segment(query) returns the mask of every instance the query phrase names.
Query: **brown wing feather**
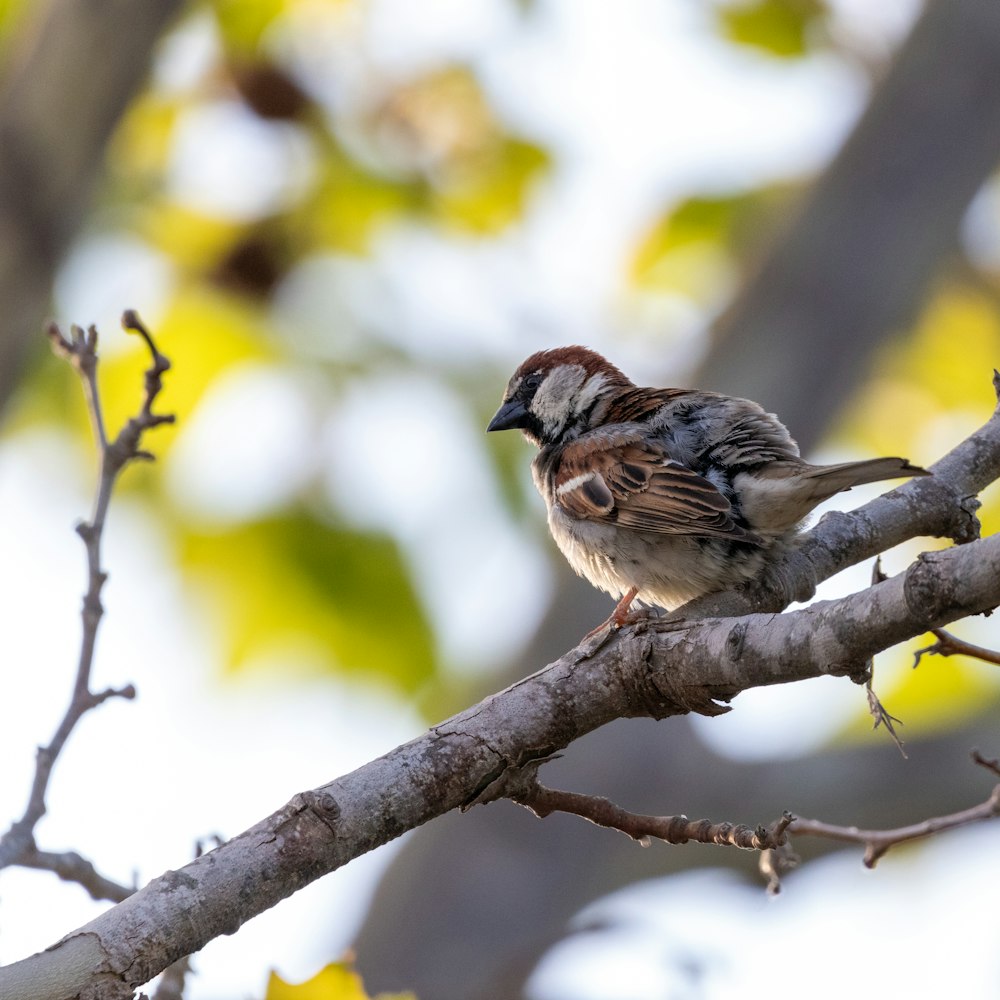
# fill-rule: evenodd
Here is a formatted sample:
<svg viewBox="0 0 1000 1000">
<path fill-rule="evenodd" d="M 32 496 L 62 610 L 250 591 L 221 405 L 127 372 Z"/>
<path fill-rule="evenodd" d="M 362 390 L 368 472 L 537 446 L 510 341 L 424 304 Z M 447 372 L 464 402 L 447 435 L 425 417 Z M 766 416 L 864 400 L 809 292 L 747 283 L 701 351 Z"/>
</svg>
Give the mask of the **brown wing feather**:
<svg viewBox="0 0 1000 1000">
<path fill-rule="evenodd" d="M 578 440 L 565 447 L 554 482 L 557 503 L 569 514 L 582 519 L 611 522 L 636 529 L 664 533 L 756 541 L 757 537 L 735 523 L 730 503 L 711 482 L 672 460 L 664 449 L 652 443 L 637 440 L 638 434 L 596 434 Z"/>
</svg>

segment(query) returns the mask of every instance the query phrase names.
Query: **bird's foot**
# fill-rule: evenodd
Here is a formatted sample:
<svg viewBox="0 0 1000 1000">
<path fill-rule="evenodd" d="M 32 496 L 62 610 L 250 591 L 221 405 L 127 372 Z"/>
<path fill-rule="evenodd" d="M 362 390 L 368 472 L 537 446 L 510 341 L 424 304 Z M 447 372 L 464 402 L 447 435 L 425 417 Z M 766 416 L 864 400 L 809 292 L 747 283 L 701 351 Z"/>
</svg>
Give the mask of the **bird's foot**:
<svg viewBox="0 0 1000 1000">
<path fill-rule="evenodd" d="M 638 592 L 638 588 L 633 587 L 628 590 L 619 601 L 609 618 L 586 634 L 582 641 L 587 641 L 607 630 L 612 633 L 629 624 L 633 624 L 646 618 L 648 612 L 644 609 L 631 610 L 631 605 Z"/>
</svg>

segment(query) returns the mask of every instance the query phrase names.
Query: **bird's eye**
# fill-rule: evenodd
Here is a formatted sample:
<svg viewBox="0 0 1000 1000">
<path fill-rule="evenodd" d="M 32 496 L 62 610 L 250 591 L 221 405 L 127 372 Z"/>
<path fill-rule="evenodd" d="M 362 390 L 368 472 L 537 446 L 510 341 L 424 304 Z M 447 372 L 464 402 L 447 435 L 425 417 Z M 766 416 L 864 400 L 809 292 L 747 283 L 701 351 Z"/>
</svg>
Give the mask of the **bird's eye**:
<svg viewBox="0 0 1000 1000">
<path fill-rule="evenodd" d="M 534 373 L 524 378 L 522 384 L 522 388 L 530 392 L 533 392 L 537 390 L 543 381 L 543 377 L 539 373 Z"/>
</svg>

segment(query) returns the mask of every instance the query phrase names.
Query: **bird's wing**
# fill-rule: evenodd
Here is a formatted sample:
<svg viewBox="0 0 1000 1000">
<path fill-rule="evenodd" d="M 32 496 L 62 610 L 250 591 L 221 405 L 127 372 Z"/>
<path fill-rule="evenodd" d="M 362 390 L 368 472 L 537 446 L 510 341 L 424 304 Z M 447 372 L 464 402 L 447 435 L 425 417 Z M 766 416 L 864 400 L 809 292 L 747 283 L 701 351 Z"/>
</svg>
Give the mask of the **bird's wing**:
<svg viewBox="0 0 1000 1000">
<path fill-rule="evenodd" d="M 586 520 L 601 521 L 635 529 L 670 534 L 736 539 L 751 542 L 759 538 L 735 522 L 731 504 L 713 483 L 672 459 L 665 450 L 654 442 L 642 441 L 640 433 L 597 433 L 587 434 L 564 447 L 553 482 L 556 502 L 571 516 Z"/>
</svg>

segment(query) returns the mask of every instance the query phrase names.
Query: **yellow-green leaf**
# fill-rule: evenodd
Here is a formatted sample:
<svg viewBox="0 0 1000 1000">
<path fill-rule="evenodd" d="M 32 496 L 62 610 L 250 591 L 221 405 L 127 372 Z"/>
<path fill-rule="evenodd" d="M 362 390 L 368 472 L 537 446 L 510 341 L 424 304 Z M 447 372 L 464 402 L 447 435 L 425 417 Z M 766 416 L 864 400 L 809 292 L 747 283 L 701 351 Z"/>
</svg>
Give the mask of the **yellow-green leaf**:
<svg viewBox="0 0 1000 1000">
<path fill-rule="evenodd" d="M 214 0 L 213 7 L 224 40 L 230 50 L 245 53 L 255 50 L 264 34 L 288 6 L 288 0 Z"/>
<path fill-rule="evenodd" d="M 193 585 L 212 606 L 211 620 L 219 625 L 226 661 L 234 669 L 261 655 L 285 655 L 292 661 L 321 659 L 330 670 L 351 672 L 392 682 L 412 693 L 432 674 L 435 663 L 432 634 L 397 545 L 387 536 L 332 526 L 302 512 L 218 531 L 188 532 L 182 544 L 182 559 Z"/>
<path fill-rule="evenodd" d="M 813 28 L 825 13 L 825 4 L 819 0 L 758 0 L 750 3 L 740 2 L 732 3 L 718 10 L 717 14 L 724 36 L 736 43 L 761 49 L 772 55 L 787 58 L 801 57 L 807 53 Z"/>
<path fill-rule="evenodd" d="M 322 162 L 322 180 L 317 189 L 294 214 L 293 220 L 300 228 L 306 243 L 315 247 L 361 254 L 367 252 L 371 237 L 382 223 L 411 211 L 421 203 L 419 191 L 423 186 L 412 182 L 392 180 L 363 169 L 338 148 L 334 147 L 326 153 Z"/>
<path fill-rule="evenodd" d="M 360 976 L 345 963 L 335 963 L 325 967 L 314 977 L 298 985 L 289 984 L 276 973 L 272 971 L 269 979 L 265 1000 L 416 1000 L 415 994 L 409 993 L 381 993 L 372 999 L 365 990 Z"/>
<path fill-rule="evenodd" d="M 904 454 L 921 464 L 935 460 L 988 418 L 996 403 L 991 380 L 994 367 L 1000 366 L 1000 317 L 988 297 L 962 285 L 947 285 L 934 297 L 905 343 L 889 343 L 872 366 L 876 376 L 870 379 L 852 406 L 840 433 L 872 454 Z"/>
<path fill-rule="evenodd" d="M 443 220 L 485 235 L 499 232 L 519 218 L 523 213 L 527 196 L 532 184 L 548 165 L 548 155 L 538 147 L 513 139 L 504 139 L 490 152 L 435 189 L 434 204 L 439 215 Z"/>
</svg>

